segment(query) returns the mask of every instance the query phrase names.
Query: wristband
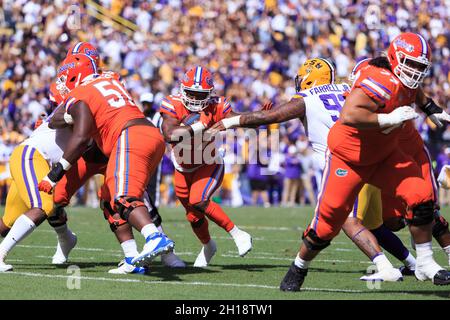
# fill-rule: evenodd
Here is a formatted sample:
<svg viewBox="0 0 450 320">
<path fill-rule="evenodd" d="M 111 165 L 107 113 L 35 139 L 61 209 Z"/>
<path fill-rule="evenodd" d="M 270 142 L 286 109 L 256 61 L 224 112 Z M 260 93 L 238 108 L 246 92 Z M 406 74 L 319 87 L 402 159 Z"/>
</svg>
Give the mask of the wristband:
<svg viewBox="0 0 450 320">
<path fill-rule="evenodd" d="M 442 113 L 443 111 L 443 109 L 438 106 L 431 98 L 429 98 L 427 103 L 423 106 L 419 108 L 428 116 L 432 115 L 433 114 Z"/>
<path fill-rule="evenodd" d="M 189 126 L 191 127 L 194 134 L 195 134 L 202 131 L 206 128 L 204 124 L 201 122 L 197 122 Z"/>
<path fill-rule="evenodd" d="M 68 124 L 73 124 L 74 121 L 73 120 L 72 116 L 66 112 L 64 114 L 64 121 Z"/>
<path fill-rule="evenodd" d="M 241 115 L 237 115 L 239 116 L 235 116 L 228 118 L 226 118 L 222 120 L 222 124 L 224 125 L 225 129 L 232 128 L 230 127 L 235 127 L 240 125 L 240 121 Z"/>
<path fill-rule="evenodd" d="M 62 158 L 61 158 L 59 162 L 61 164 L 64 171 L 68 171 L 71 167 L 71 165 L 66 159 Z"/>
</svg>

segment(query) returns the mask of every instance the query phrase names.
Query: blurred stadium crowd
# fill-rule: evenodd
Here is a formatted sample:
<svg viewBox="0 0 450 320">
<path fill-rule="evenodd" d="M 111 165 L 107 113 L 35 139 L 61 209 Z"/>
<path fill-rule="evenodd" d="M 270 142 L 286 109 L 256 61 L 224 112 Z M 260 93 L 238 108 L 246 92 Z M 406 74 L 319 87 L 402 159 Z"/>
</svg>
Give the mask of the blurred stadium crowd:
<svg viewBox="0 0 450 320">
<path fill-rule="evenodd" d="M 57 64 L 63 59 L 70 45 L 78 41 L 89 41 L 99 49 L 104 69 L 119 71 L 137 102 L 143 93 L 152 93 L 149 108 L 156 109 L 164 96 L 178 91 L 178 79 L 187 68 L 195 64 L 202 64 L 214 72 L 216 93 L 230 98 L 236 111 L 254 110 L 262 102 L 271 100 L 276 104 L 288 100 L 294 93 L 293 79 L 302 61 L 313 56 L 330 57 L 336 64 L 338 78 L 345 81 L 355 62 L 363 58 L 379 55 L 388 45 L 391 39 L 402 31 L 417 31 L 429 41 L 433 54 L 433 64 L 430 75 L 425 82 L 425 90 L 443 107 L 450 108 L 450 6 L 447 0 L 322 0 L 229 0 L 225 1 L 161 0 L 144 2 L 127 0 L 86 1 L 79 5 L 72 1 L 14 0 L 0 0 L 0 190 L 5 184 L 5 166 L 12 148 L 32 132 L 34 123 L 41 113 L 49 111 L 48 94 L 49 85 L 54 78 Z M 280 126 L 281 142 L 280 154 L 274 149 L 270 159 L 280 160 L 258 165 L 236 165 L 234 160 L 242 155 L 239 141 L 227 147 L 225 182 L 216 200 L 236 206 L 244 204 L 279 205 L 289 206 L 307 203 L 314 204 L 317 189 L 314 177 L 316 170 L 302 126 L 297 120 Z M 450 129 L 434 129 L 418 119 L 417 126 L 436 160 L 436 170 L 450 162 Z M 163 178 L 161 187 L 163 204 L 173 205 L 175 201 L 171 181 L 174 168 L 166 157 L 162 167 Z M 96 17 L 88 9 L 100 5 L 106 15 Z M 127 20 L 134 28 L 131 33 L 126 30 Z M 104 16 L 119 17 L 112 22 Z M 269 170 L 273 175 L 261 174 Z M 90 201 L 84 196 L 80 202 Z"/>
</svg>

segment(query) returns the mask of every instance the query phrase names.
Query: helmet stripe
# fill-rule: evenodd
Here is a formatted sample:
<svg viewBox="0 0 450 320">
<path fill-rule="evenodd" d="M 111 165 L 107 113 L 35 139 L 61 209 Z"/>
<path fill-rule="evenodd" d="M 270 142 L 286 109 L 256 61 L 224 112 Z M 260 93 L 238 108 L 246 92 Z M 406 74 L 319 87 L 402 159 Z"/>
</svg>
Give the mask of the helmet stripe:
<svg viewBox="0 0 450 320">
<path fill-rule="evenodd" d="M 78 53 L 80 48 L 83 43 L 84 42 L 78 42 L 74 47 L 72 51 L 73 55 L 75 53 Z"/>
<path fill-rule="evenodd" d="M 419 37 L 419 38 L 421 42 L 422 48 L 422 55 L 427 56 L 428 52 L 427 44 L 424 38 L 419 34 L 416 35 Z"/>
<path fill-rule="evenodd" d="M 331 72 L 331 83 L 334 83 L 334 75 L 335 77 L 334 72 L 335 74 L 334 68 L 330 62 L 326 59 L 322 58 L 318 58 L 321 60 L 325 62 L 328 66 Z"/>
<path fill-rule="evenodd" d="M 202 67 L 200 67 L 200 66 L 196 68 L 196 71 L 194 80 L 195 84 L 200 84 L 201 81 Z"/>
<path fill-rule="evenodd" d="M 88 55 L 85 55 L 89 58 L 94 70 L 94 73 L 97 74 L 97 69 L 94 59 Z"/>
</svg>

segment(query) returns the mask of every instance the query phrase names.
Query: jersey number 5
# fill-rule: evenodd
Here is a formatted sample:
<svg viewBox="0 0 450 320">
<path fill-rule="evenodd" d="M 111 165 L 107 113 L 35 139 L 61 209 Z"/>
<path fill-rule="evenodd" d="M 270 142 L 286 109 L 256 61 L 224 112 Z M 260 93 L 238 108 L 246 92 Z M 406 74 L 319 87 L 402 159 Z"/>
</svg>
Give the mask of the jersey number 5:
<svg viewBox="0 0 450 320">
<path fill-rule="evenodd" d="M 112 97 L 107 101 L 111 106 L 117 108 L 125 106 L 127 103 L 136 106 L 133 100 L 131 97 L 123 87 L 117 80 L 105 80 L 93 85 L 100 91 L 100 93 L 106 98 Z"/>
</svg>

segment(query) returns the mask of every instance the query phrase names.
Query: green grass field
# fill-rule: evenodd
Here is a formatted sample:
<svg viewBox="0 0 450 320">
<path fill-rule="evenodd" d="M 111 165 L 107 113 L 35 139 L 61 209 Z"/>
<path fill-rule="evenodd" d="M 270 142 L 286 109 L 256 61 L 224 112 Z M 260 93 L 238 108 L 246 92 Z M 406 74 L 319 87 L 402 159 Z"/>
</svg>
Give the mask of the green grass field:
<svg viewBox="0 0 450 320">
<path fill-rule="evenodd" d="M 369 289 L 366 283 L 359 280 L 371 264 L 342 233 L 335 239 L 331 246 L 321 253 L 311 267 L 302 292 L 296 293 L 282 293 L 278 288 L 280 282 L 297 251 L 302 230 L 311 219 L 312 212 L 311 208 L 295 208 L 289 209 L 244 207 L 226 210 L 238 226 L 252 234 L 254 248 L 245 258 L 239 258 L 233 240 L 222 230 L 210 222 L 211 233 L 218 245 L 218 252 L 207 269 L 192 268 L 192 265 L 201 247 L 190 228 L 181 209 L 161 209 L 165 230 L 175 242 L 177 254 L 188 263 L 188 269 L 169 269 L 162 266 L 157 257 L 149 275 L 133 275 L 121 276 L 107 274 L 108 270 L 116 265 L 122 258 L 121 249 L 99 210 L 80 208 L 69 208 L 70 227 L 78 236 L 78 244 L 70 256 L 70 265 L 77 265 L 81 271 L 80 289 L 68 289 L 68 283 L 72 283 L 66 267 L 56 267 L 50 264 L 56 242 L 56 235 L 46 222 L 9 255 L 7 261 L 14 265 L 14 272 L 0 274 L 0 299 L 182 299 L 229 299 L 233 300 L 272 299 L 422 299 L 450 299 L 450 288 L 435 286 L 428 282 L 420 282 L 411 277 L 396 283 L 381 283 L 379 288 Z M 442 265 L 447 266 L 448 262 L 442 250 L 436 246 L 435 251 L 436 260 Z M 409 248 L 409 234 L 404 230 L 399 235 Z M 450 210 L 444 210 L 444 215 L 450 219 Z M 393 257 L 389 257 L 396 266 L 401 266 Z M 135 233 L 141 247 L 141 236 Z"/>
</svg>

